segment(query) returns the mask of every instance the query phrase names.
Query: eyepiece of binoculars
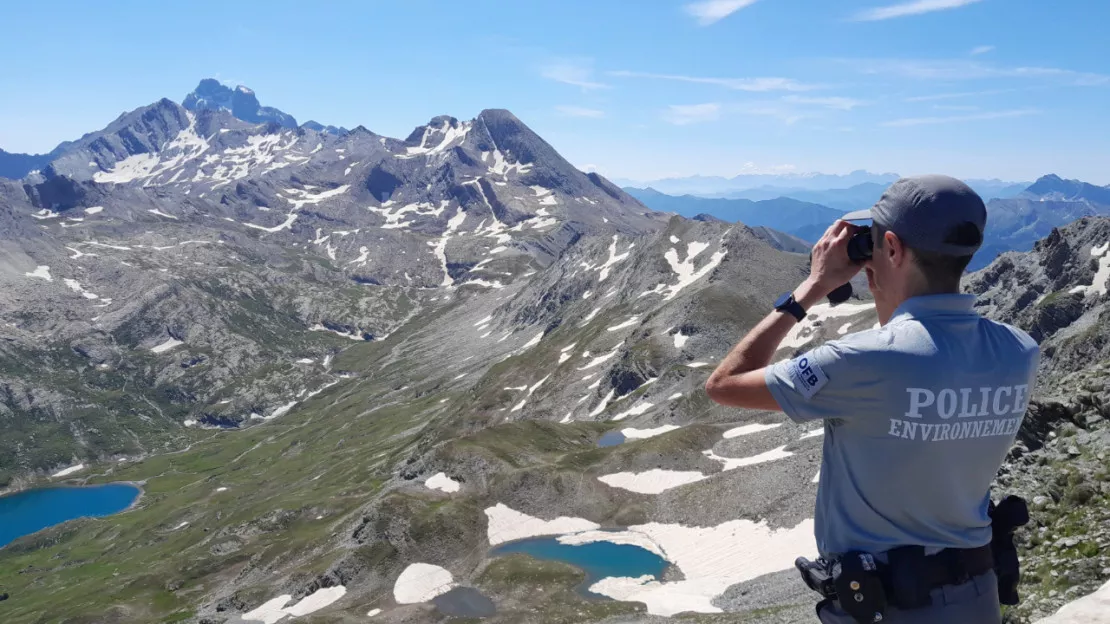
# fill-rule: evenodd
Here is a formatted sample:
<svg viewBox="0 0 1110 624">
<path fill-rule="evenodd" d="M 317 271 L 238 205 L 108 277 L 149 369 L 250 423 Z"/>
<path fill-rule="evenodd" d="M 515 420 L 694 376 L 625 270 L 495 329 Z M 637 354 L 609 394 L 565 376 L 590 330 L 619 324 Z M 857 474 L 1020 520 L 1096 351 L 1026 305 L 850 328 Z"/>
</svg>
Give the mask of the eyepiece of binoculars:
<svg viewBox="0 0 1110 624">
<path fill-rule="evenodd" d="M 856 233 L 850 238 L 847 248 L 849 258 L 855 262 L 863 262 L 871 259 L 873 254 L 873 243 L 870 226 L 860 226 Z"/>
</svg>

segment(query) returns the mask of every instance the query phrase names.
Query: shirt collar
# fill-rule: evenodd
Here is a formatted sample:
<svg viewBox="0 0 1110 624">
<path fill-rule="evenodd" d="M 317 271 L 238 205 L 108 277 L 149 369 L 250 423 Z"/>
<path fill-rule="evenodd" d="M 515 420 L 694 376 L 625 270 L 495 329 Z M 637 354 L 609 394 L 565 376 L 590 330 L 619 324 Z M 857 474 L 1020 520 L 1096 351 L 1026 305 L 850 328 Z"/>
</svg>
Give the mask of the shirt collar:
<svg viewBox="0 0 1110 624">
<path fill-rule="evenodd" d="M 977 297 L 972 294 L 953 294 L 943 294 L 927 295 L 912 297 L 904 301 L 893 313 L 891 320 L 901 317 L 916 318 L 925 318 L 941 316 L 961 316 L 975 314 L 974 307 Z"/>
</svg>

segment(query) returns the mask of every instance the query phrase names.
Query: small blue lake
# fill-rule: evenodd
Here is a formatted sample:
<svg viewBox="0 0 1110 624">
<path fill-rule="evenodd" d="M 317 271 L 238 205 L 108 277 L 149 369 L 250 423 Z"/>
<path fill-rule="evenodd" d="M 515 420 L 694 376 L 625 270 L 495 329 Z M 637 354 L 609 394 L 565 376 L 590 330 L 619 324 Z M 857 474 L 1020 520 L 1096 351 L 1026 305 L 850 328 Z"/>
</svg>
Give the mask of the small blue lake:
<svg viewBox="0 0 1110 624">
<path fill-rule="evenodd" d="M 600 437 L 597 443 L 597 447 L 609 447 L 618 445 L 626 441 L 625 435 L 619 430 L 615 430 L 607 432 Z"/>
<path fill-rule="evenodd" d="M 601 541 L 579 545 L 570 545 L 559 543 L 556 537 L 541 537 L 522 540 L 498 546 L 490 552 L 494 557 L 515 553 L 523 553 L 538 559 L 564 562 L 583 570 L 587 578 L 580 590 L 592 596 L 586 589 L 600 579 L 610 577 L 637 577 L 649 575 L 661 580 L 664 570 L 671 564 L 658 555 L 638 546 Z"/>
<path fill-rule="evenodd" d="M 55 487 L 34 489 L 0 497 L 0 548 L 17 538 L 72 519 L 91 516 L 98 517 L 111 515 L 127 509 L 141 493 L 138 487 L 124 483 L 79 487 Z"/>
</svg>

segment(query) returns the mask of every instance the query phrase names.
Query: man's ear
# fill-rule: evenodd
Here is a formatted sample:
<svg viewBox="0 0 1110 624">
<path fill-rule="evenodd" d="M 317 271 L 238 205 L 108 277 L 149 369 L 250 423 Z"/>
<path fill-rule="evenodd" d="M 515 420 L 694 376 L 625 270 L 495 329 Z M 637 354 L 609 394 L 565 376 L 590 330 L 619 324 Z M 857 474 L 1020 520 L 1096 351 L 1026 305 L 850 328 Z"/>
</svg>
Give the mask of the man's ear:
<svg viewBox="0 0 1110 624">
<path fill-rule="evenodd" d="M 906 261 L 908 249 L 896 234 L 890 231 L 884 232 L 884 241 L 883 252 L 887 254 L 889 260 L 892 266 L 899 267 Z"/>
</svg>

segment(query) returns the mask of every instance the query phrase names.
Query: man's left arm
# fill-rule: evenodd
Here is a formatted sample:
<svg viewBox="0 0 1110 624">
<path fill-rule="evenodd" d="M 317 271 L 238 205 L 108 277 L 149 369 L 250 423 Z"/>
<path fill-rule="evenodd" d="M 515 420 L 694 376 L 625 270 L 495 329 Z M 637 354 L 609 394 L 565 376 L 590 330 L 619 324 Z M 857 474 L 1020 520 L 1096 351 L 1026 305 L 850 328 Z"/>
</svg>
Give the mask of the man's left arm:
<svg viewBox="0 0 1110 624">
<path fill-rule="evenodd" d="M 766 410 L 783 410 L 767 385 L 765 367 L 769 364 L 781 341 L 798 321 L 791 314 L 775 310 L 759 322 L 728 354 L 710 376 L 704 386 L 711 400 L 723 405 Z M 807 311 L 836 288 L 850 280 L 863 266 L 848 259 L 847 244 L 856 227 L 844 221 L 836 221 L 814 246 L 812 253 L 811 274 L 794 292 L 795 300 Z"/>
</svg>

